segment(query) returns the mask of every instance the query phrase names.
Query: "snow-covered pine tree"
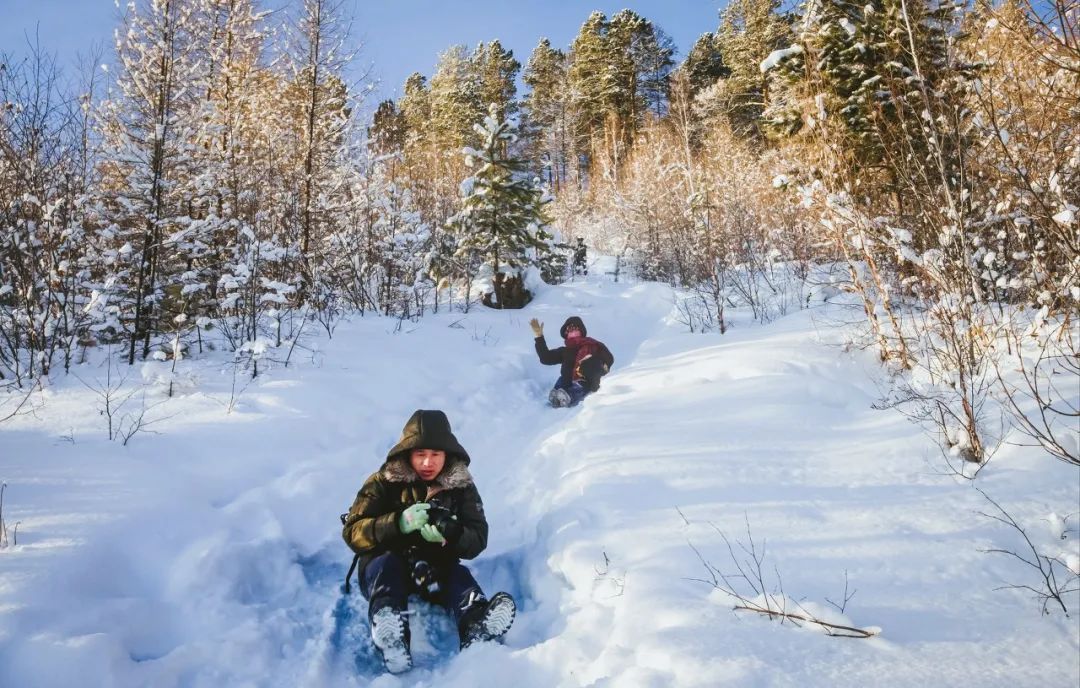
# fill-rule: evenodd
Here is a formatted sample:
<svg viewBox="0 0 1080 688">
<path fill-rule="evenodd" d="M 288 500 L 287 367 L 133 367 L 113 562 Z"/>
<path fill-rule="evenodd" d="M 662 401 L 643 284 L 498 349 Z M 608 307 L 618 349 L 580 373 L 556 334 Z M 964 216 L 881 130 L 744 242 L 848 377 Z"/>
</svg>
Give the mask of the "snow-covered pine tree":
<svg viewBox="0 0 1080 688">
<path fill-rule="evenodd" d="M 666 113 L 669 96 L 669 79 L 675 65 L 673 57 L 676 50 L 673 40 L 654 22 L 642 18 L 642 22 L 634 22 L 635 30 L 632 34 L 629 50 L 635 73 L 636 96 L 643 106 L 642 116 L 638 118 L 638 125 L 644 122 L 646 112 L 656 119 L 660 119 Z"/>
<path fill-rule="evenodd" d="M 720 81 L 730 124 L 737 135 L 757 139 L 761 137 L 759 118 L 763 109 L 766 83 L 759 64 L 773 51 L 791 44 L 791 21 L 781 13 L 779 0 L 732 0 L 721 13 L 721 22 L 716 34 L 716 44 L 730 73 Z"/>
<path fill-rule="evenodd" d="M 372 123 L 368 130 L 369 147 L 374 155 L 391 155 L 404 153 L 408 132 L 408 123 L 405 114 L 399 109 L 394 101 L 388 99 L 379 103 L 373 116 Z"/>
<path fill-rule="evenodd" d="M 543 193 L 524 175 L 525 163 L 508 152 L 516 137 L 512 123 L 498 117 L 498 106 L 492 106 L 482 124 L 476 124 L 476 132 L 482 141 L 480 149 L 466 148 L 464 152 L 468 164 L 475 172 L 462 183 L 463 198 L 461 210 L 451 221 L 450 225 L 458 238 L 458 256 L 464 258 L 470 267 L 478 263 L 489 268 L 492 279 L 492 290 L 485 298 L 485 303 L 496 308 L 522 308 L 532 297 L 524 286 L 524 268 L 537 262 L 535 252 L 548 250 Z"/>
<path fill-rule="evenodd" d="M 433 228 L 438 226 L 454 212 L 443 190 L 453 196 L 452 187 L 441 183 L 441 170 L 444 166 L 444 157 L 437 148 L 435 136 L 431 126 L 432 108 L 432 93 L 425 77 L 418 73 L 412 73 L 406 80 L 397 107 L 404 121 L 404 174 L 407 185 L 413 193 L 414 201 L 425 219 Z"/>
<path fill-rule="evenodd" d="M 189 247 L 190 261 L 184 276 L 183 301 L 189 319 L 227 317 L 217 309 L 222 296 L 217 288 L 225 275 L 234 276 L 236 266 L 259 230 L 257 200 L 265 191 L 259 140 L 267 122 L 260 112 L 262 92 L 268 83 L 260 63 L 264 47 L 264 13 L 256 10 L 254 0 L 199 0 L 202 73 L 195 87 L 200 101 L 193 151 L 195 175 L 190 203 L 191 224 L 172 239 Z M 232 313 L 236 307 L 235 303 L 225 310 Z"/>
<path fill-rule="evenodd" d="M 430 237 L 430 231 L 413 205 L 411 192 L 394 177 L 393 161 L 382 160 L 376 163 L 373 173 L 381 188 L 376 197 L 375 247 L 381 273 L 379 277 L 378 296 L 383 313 L 403 318 L 415 318 L 423 314 L 426 295 L 434 286 L 427 273 L 426 262 Z"/>
<path fill-rule="evenodd" d="M 388 315 L 409 318 L 422 316 L 426 296 L 433 287 L 425 269 L 430 233 L 413 203 L 411 193 L 405 184 L 404 166 L 399 152 L 373 158 L 366 168 L 356 170 L 347 220 L 330 238 L 331 246 L 326 263 L 328 274 L 344 295 L 348 305 L 361 311 L 370 308 Z"/>
<path fill-rule="evenodd" d="M 181 281 L 189 256 L 167 245 L 170 238 L 187 229 L 191 221 L 187 202 L 192 190 L 192 143 L 197 126 L 198 96 L 194 87 L 199 80 L 201 66 L 196 59 L 199 27 L 195 5 L 181 0 L 149 0 L 130 7 L 117 34 L 116 48 L 118 72 L 113 92 L 103 106 L 102 201 L 104 212 L 100 237 L 107 246 L 106 258 L 111 288 L 106 298 L 118 309 L 128 343 L 127 362 L 134 363 L 137 352 L 145 359 L 149 354 L 152 338 L 167 318 L 167 310 L 180 297 Z"/>
<path fill-rule="evenodd" d="M 317 311 L 333 310 L 332 287 L 319 281 L 327 238 L 334 233 L 335 220 L 342 214 L 342 204 L 346 202 L 353 140 L 352 125 L 356 104 L 345 79 L 344 70 L 353 54 L 346 48 L 349 26 L 344 0 L 303 0 L 298 16 L 286 32 L 288 43 L 283 57 L 287 84 L 282 104 L 282 142 L 286 144 L 287 163 L 291 168 L 289 178 L 297 184 L 292 189 L 299 192 L 294 216 L 288 218 L 289 243 L 295 243 L 301 282 L 296 293 L 299 301 L 312 304 Z"/>
<path fill-rule="evenodd" d="M 431 112 L 427 126 L 439 150 L 448 154 L 474 142 L 473 124 L 484 116 L 485 106 L 480 99 L 481 81 L 477 68 L 477 61 L 459 44 L 441 54 L 430 83 Z M 453 163 L 458 163 L 457 156 L 452 156 Z"/>
</svg>

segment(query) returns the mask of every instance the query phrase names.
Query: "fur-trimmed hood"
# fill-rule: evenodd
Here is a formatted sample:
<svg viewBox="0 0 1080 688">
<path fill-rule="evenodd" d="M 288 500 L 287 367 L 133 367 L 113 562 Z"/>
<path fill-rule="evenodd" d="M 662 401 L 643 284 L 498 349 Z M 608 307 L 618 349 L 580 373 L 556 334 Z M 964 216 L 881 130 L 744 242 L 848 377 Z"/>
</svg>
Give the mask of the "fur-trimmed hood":
<svg viewBox="0 0 1080 688">
<path fill-rule="evenodd" d="M 457 457 L 448 455 L 444 468 L 432 482 L 444 489 L 462 488 L 473 484 L 473 479 L 466 464 Z M 412 467 L 408 458 L 402 454 L 388 459 L 381 470 L 381 475 L 389 483 L 401 483 L 418 482 L 422 480 Z"/>
<path fill-rule="evenodd" d="M 389 451 L 381 473 L 388 482 L 399 483 L 421 481 L 420 477 L 411 466 L 410 457 L 412 449 L 431 449 L 445 451 L 446 461 L 443 469 L 433 482 L 445 489 L 460 488 L 474 483 L 468 468 L 470 457 L 454 435 L 446 414 L 439 410 L 416 410 L 405 425 L 399 440 Z"/>
</svg>

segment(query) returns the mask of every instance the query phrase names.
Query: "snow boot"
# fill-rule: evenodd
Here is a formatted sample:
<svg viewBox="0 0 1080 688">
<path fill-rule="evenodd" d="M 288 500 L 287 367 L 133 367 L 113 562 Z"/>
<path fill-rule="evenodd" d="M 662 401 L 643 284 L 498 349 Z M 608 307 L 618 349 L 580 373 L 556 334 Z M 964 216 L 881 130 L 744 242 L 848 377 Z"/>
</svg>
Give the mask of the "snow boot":
<svg viewBox="0 0 1080 688">
<path fill-rule="evenodd" d="M 374 613 L 371 620 L 371 630 L 373 642 L 383 660 L 387 670 L 391 673 L 396 674 L 408 671 L 412 665 L 408 619 L 404 612 L 386 605 Z"/>
<path fill-rule="evenodd" d="M 555 408 L 562 408 L 569 407 L 572 400 L 569 394 L 565 390 L 558 388 L 553 388 L 549 394 L 549 404 Z"/>
<path fill-rule="evenodd" d="M 513 599 L 508 593 L 498 592 L 488 601 L 477 593 L 461 617 L 459 623 L 460 646 L 462 650 L 476 642 L 484 642 L 500 639 L 512 626 L 516 613 L 516 605 Z"/>
</svg>

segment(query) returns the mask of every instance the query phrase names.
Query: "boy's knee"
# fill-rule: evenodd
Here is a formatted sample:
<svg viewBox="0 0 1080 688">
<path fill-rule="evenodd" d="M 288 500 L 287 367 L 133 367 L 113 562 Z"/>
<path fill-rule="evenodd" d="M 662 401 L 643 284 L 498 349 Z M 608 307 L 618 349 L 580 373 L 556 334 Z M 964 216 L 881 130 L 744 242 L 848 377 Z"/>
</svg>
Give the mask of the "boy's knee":
<svg viewBox="0 0 1080 688">
<path fill-rule="evenodd" d="M 371 602 L 374 611 L 376 605 L 376 601 L 380 599 L 379 606 L 386 606 L 385 599 L 396 602 L 404 599 L 406 595 L 407 575 L 404 561 L 400 555 L 390 552 L 378 556 L 369 561 L 364 569 L 362 578 L 363 582 L 362 591 Z"/>
</svg>

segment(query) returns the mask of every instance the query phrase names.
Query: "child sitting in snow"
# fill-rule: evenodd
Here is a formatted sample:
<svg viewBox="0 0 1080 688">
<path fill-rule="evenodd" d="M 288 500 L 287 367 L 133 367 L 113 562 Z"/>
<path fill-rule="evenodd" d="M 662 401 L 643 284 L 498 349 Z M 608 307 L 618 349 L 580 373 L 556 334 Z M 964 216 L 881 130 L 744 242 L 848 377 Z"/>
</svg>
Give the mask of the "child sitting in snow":
<svg viewBox="0 0 1080 688">
<path fill-rule="evenodd" d="M 347 515 L 343 515 L 343 538 L 356 554 L 361 591 L 368 602 L 372 637 L 390 673 L 404 672 L 411 667 L 410 634 L 406 612 L 408 595 L 414 592 L 447 608 L 456 620 L 462 649 L 473 642 L 498 639 L 510 629 L 517 608 L 509 594 L 500 591 L 488 601 L 470 571 L 458 560 L 475 558 L 486 548 L 488 529 L 481 500 L 468 468 L 471 459 L 452 433 L 448 419 L 442 411 L 417 410 L 405 425 L 400 440 L 389 452 L 381 469 L 366 480 Z"/>
<path fill-rule="evenodd" d="M 543 333 L 543 324 L 534 318 L 529 322 L 535 337 L 535 346 L 540 362 L 545 365 L 561 365 L 560 375 L 549 395 L 549 403 L 556 408 L 576 405 L 588 394 L 599 389 L 600 378 L 608 372 L 613 363 L 613 356 L 604 344 L 587 336 L 587 331 L 581 317 L 573 316 L 566 320 L 560 329 L 560 334 L 564 339 L 564 346 L 552 350 L 548 349 Z"/>
</svg>

